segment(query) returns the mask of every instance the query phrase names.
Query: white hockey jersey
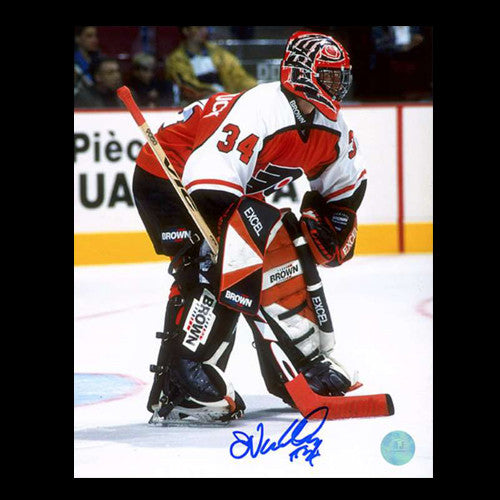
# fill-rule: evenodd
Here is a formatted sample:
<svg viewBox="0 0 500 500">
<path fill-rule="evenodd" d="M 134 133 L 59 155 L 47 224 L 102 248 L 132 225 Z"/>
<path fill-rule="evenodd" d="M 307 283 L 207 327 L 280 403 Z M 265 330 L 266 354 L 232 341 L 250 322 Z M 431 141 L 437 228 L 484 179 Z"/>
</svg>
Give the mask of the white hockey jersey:
<svg viewBox="0 0 500 500">
<path fill-rule="evenodd" d="M 173 165 L 181 176 L 184 185 L 190 194 L 199 189 L 225 191 L 240 196 L 247 194 L 268 196 L 304 174 L 308 179 L 312 190 L 317 191 L 329 201 L 337 201 L 350 196 L 367 176 L 366 170 L 355 135 L 345 122 L 340 111 L 336 121 L 331 121 L 317 111 L 307 118 L 300 112 L 294 97 L 285 95 L 278 81 L 259 85 L 248 91 L 236 94 L 218 93 L 206 100 L 195 102 L 184 109 L 178 122 L 159 129 L 156 136 Z M 147 144 L 141 151 L 137 159 L 137 164 L 154 175 L 166 177 Z"/>
</svg>

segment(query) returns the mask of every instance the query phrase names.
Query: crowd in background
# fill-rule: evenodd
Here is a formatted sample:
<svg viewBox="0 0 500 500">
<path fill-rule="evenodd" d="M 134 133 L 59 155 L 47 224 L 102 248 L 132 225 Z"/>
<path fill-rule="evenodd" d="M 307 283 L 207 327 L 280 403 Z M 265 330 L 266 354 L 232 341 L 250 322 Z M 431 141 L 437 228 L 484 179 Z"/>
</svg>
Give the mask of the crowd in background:
<svg viewBox="0 0 500 500">
<path fill-rule="evenodd" d="M 241 26 L 221 27 L 191 26 L 135 27 L 76 26 L 74 44 L 74 108 L 99 108 L 124 107 L 114 91 L 122 85 L 128 85 L 140 107 L 179 107 L 222 90 L 231 93 L 244 91 L 264 81 L 237 56 L 234 46 L 245 48 L 256 59 L 265 57 L 255 52 L 265 43 L 257 28 L 276 28 L 273 32 L 283 34 L 283 43 L 276 39 L 272 49 L 283 52 L 286 40 L 295 30 L 302 29 L 332 35 L 342 43 L 350 54 L 353 66 L 354 84 L 345 102 L 402 101 L 432 100 L 432 26 L 320 26 L 274 27 Z M 233 45 L 214 35 L 217 28 L 226 28 L 227 41 L 240 42 Z"/>
</svg>

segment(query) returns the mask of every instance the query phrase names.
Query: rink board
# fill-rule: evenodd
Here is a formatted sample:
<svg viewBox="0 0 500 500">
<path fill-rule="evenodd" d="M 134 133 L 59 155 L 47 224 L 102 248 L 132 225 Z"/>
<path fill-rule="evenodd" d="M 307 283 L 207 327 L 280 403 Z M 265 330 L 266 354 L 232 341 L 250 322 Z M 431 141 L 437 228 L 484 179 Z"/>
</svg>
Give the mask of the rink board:
<svg viewBox="0 0 500 500">
<path fill-rule="evenodd" d="M 151 242 L 146 232 L 135 232 L 105 233 L 86 233 L 74 235 L 74 266 L 152 262 L 164 261 L 166 257 L 155 253 Z M 398 252 L 399 233 L 397 224 L 380 224 L 376 225 L 360 225 L 356 246 L 356 255 L 394 254 Z M 431 223 L 405 224 L 405 248 L 407 253 L 432 252 L 433 227 Z"/>
<path fill-rule="evenodd" d="M 345 120 L 354 131 L 367 162 L 368 178 L 367 193 L 358 213 L 359 232 L 356 254 L 378 254 L 432 252 L 433 230 L 433 108 L 431 104 L 388 104 L 384 105 L 347 105 L 344 110 Z M 74 111 L 74 201 L 75 265 L 84 265 L 159 261 L 165 258 L 156 255 L 147 237 L 133 201 L 131 185 L 135 158 L 143 142 L 140 132 L 126 111 Z M 288 185 L 277 197 L 269 201 L 279 207 L 290 207 L 298 214 L 302 195 L 308 188 L 307 180 L 302 178 L 296 181 L 292 191 Z M 176 121 L 178 109 L 158 109 L 144 112 L 146 119 L 154 131 L 163 123 Z"/>
</svg>

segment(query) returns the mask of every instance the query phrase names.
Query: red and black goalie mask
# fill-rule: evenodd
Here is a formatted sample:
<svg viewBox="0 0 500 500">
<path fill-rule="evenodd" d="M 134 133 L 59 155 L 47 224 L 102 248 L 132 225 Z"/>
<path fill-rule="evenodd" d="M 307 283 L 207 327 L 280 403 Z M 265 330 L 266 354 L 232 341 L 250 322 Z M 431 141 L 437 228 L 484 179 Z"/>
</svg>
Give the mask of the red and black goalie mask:
<svg viewBox="0 0 500 500">
<path fill-rule="evenodd" d="M 348 92 L 352 82 L 351 66 L 349 55 L 342 45 L 332 37 L 323 34 L 300 31 L 293 34 L 288 40 L 281 66 L 280 78 L 282 86 L 295 95 L 304 99 L 313 105 L 329 119 L 336 120 L 340 107 L 340 103 Z"/>
</svg>

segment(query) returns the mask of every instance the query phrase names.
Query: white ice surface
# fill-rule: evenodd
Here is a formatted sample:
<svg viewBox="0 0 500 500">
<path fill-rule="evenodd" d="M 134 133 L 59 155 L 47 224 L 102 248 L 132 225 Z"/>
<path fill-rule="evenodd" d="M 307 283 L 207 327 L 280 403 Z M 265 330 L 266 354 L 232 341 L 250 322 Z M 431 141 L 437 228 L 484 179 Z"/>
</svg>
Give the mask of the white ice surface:
<svg viewBox="0 0 500 500">
<path fill-rule="evenodd" d="M 164 310 L 171 282 L 165 264 L 118 265 L 75 268 L 75 334 L 74 373 L 116 373 L 131 376 L 145 383 L 135 395 L 114 401 L 74 407 L 74 477 L 136 478 L 208 477 L 379 478 L 433 477 L 433 325 L 432 321 L 433 255 L 357 256 L 340 268 L 320 270 L 334 318 L 337 359 L 351 370 L 357 369 L 364 386 L 351 395 L 389 393 L 394 401 L 395 414 L 389 417 L 327 421 L 317 435 L 322 441 L 313 468 L 302 456 L 290 463 L 289 454 L 294 449 L 292 445 L 254 458 L 233 459 L 229 452 L 235 429 L 258 437 L 257 424 L 264 423 L 265 437 L 276 441 L 299 414 L 268 393 L 261 377 L 250 331 L 244 320 L 240 320 L 236 343 L 226 371 L 235 388 L 246 401 L 247 411 L 244 418 L 222 429 L 158 428 L 146 425 L 150 415 L 145 408 L 152 377 L 148 366 L 156 361 L 159 342 L 154 333 L 162 329 Z M 394 430 L 405 431 L 413 437 L 416 447 L 415 455 L 409 463 L 399 466 L 388 464 L 381 455 L 380 444 L 385 435 Z"/>
</svg>

